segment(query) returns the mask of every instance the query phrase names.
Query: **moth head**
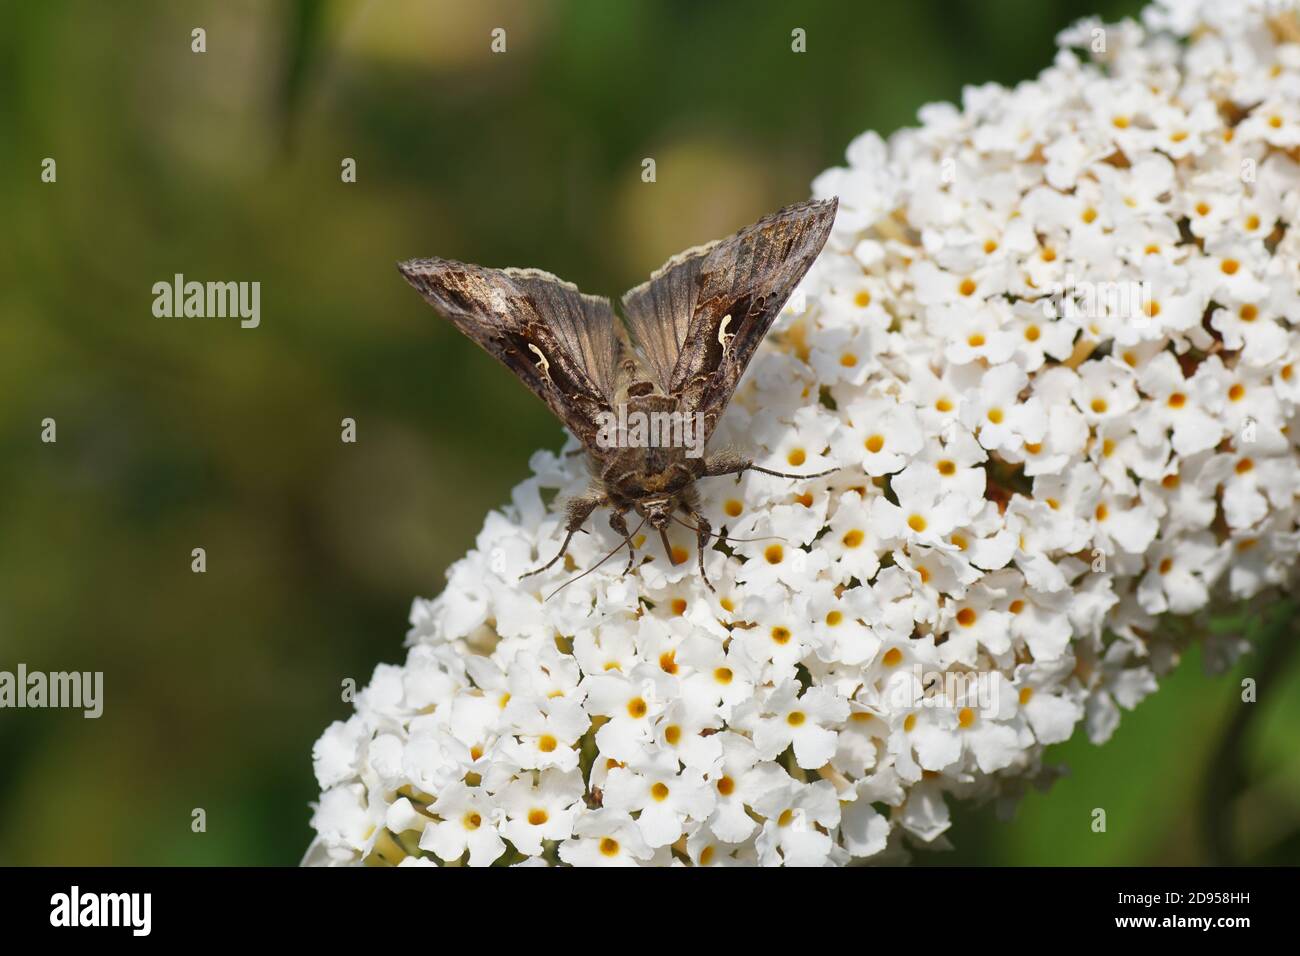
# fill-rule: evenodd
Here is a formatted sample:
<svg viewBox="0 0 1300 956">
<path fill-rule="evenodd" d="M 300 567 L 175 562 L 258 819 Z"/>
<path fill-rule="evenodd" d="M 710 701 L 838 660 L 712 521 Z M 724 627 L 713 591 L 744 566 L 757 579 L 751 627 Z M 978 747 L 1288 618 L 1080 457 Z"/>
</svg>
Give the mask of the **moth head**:
<svg viewBox="0 0 1300 956">
<path fill-rule="evenodd" d="M 671 519 L 675 504 L 672 498 L 648 499 L 637 504 L 637 510 L 655 530 L 665 530 Z"/>
</svg>

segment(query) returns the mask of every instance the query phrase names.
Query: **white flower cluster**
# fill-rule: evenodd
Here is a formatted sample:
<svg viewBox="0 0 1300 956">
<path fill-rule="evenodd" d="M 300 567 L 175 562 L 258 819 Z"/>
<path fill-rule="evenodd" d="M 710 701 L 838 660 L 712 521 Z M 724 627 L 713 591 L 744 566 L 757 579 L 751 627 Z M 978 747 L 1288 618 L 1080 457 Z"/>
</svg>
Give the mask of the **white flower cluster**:
<svg viewBox="0 0 1300 956">
<path fill-rule="evenodd" d="M 1251 599 L 1287 582 L 1298 552 L 1296 410 L 1300 394 L 1300 230 L 1300 29 L 1244 2 L 1168 0 L 1145 11 L 1144 25 L 1083 23 L 1063 33 L 1054 65 L 1031 83 L 967 88 L 961 106 L 927 105 L 919 128 L 858 138 L 813 189 L 842 203 L 831 241 L 754 364 L 716 437 L 777 470 L 836 473 L 803 483 L 757 474 L 701 481 L 705 515 L 731 538 L 705 554 L 716 595 L 698 578 L 692 534 L 671 534 L 675 564 L 650 540 L 632 574 L 616 559 L 543 601 L 561 583 L 597 563 L 619 540 L 596 519 L 572 546 L 572 560 L 521 584 L 519 576 L 558 550 L 564 517 L 554 502 L 586 487 L 581 458 L 540 452 L 508 508 L 488 516 L 474 551 L 453 566 L 443 595 L 414 603 L 406 664 L 379 667 L 349 720 L 331 725 L 313 750 L 321 792 L 309 862 L 628 865 L 819 865 L 899 859 L 910 846 L 943 845 L 948 797 L 1013 800 L 1028 782 L 1047 782 L 1041 751 L 1083 725 L 1100 742 L 1175 662 L 1191 630 L 1165 626 L 1216 601 Z"/>
</svg>

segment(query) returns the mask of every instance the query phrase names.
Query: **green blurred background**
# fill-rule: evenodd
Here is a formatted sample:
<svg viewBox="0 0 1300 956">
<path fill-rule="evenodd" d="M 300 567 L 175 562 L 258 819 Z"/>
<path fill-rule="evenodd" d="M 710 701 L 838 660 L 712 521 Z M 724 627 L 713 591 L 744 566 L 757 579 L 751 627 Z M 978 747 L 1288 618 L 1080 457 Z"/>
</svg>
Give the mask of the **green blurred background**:
<svg viewBox="0 0 1300 956">
<path fill-rule="evenodd" d="M 1138 4 L 1108 0 L 871 3 L 519 2 L 107 2 L 0 2 L 0 669 L 104 670 L 106 710 L 97 722 L 67 711 L 0 711 L 0 863 L 297 863 L 309 839 L 310 746 L 329 721 L 347 716 L 340 681 L 365 682 L 376 662 L 400 660 L 410 598 L 439 592 L 446 566 L 468 549 L 486 511 L 506 499 L 535 447 L 559 445 L 560 430 L 542 406 L 427 308 L 394 271 L 397 259 L 436 254 L 490 264 L 540 266 L 604 294 L 627 289 L 677 249 L 715 237 L 799 197 L 859 131 L 909 125 L 924 102 L 958 97 L 963 83 L 1024 80 L 1051 62 L 1054 32 L 1081 15 L 1132 16 Z M 1194 863 L 1225 858 L 1205 836 L 1206 781 L 1231 781 L 1210 791 L 1211 814 L 1241 861 L 1297 861 L 1300 677 L 1295 668 L 1262 679 L 1258 717 L 1242 736 L 1240 782 L 1215 750 L 1238 709 L 1234 679 L 1206 679 L 1193 658 L 1099 750 L 1078 739 L 1051 752 L 1074 769 L 1049 795 L 1032 794 L 1009 825 L 985 808 L 958 812 L 954 853 L 922 858 L 936 863 Z M 262 327 L 243 331 L 234 320 L 153 318 L 151 285 L 178 272 L 192 279 L 261 281 Z M 342 417 L 358 420 L 358 444 L 339 442 Z M 1092 834 L 1089 813 L 1106 806 L 1110 832 Z M 190 550 L 207 548 L 208 573 L 190 573 Z M 492 28 L 507 29 L 508 53 L 489 52 Z M 57 159 L 57 184 L 39 182 L 42 158 Z M 39 442 L 43 418 L 57 419 L 58 444 Z M 641 158 L 656 158 L 658 182 L 641 183 Z M 358 182 L 340 183 L 342 158 L 356 158 Z M 192 28 L 207 29 L 207 53 L 190 52 Z M 807 30 L 807 53 L 790 52 L 792 28 Z M 192 808 L 207 810 L 207 833 L 191 833 Z"/>
</svg>

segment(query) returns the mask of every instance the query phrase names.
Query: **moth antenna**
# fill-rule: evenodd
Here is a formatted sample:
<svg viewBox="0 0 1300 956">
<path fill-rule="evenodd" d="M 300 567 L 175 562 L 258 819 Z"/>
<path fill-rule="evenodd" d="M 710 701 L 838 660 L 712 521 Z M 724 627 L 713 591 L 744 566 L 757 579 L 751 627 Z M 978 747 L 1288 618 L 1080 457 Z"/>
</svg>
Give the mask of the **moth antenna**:
<svg viewBox="0 0 1300 956">
<path fill-rule="evenodd" d="M 645 520 L 644 517 L 631 534 L 593 566 L 565 582 L 544 598 L 544 602 L 548 601 L 566 587 L 593 572 L 631 542 L 632 538 L 640 531 Z"/>
<path fill-rule="evenodd" d="M 773 535 L 754 538 L 740 538 L 732 537 L 716 532 L 710 531 L 708 536 L 724 541 L 742 543 L 753 543 L 768 540 L 775 540 L 788 543 L 788 539 L 778 536 Z M 674 515 L 672 519 L 684 527 L 698 534 L 700 530 L 698 527 L 682 520 Z"/>
</svg>

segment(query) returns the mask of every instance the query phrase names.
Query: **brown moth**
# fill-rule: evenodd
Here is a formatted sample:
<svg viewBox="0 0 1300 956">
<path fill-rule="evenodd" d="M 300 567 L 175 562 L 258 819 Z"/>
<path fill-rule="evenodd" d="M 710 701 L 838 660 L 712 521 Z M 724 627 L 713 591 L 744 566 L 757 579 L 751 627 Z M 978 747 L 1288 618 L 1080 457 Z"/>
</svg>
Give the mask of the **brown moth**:
<svg viewBox="0 0 1300 956">
<path fill-rule="evenodd" d="M 634 536 L 647 521 L 657 531 L 672 562 L 666 527 L 674 519 L 697 534 L 700 573 L 706 582 L 703 551 L 714 531 L 700 510 L 696 480 L 752 470 L 787 478 L 820 477 L 770 471 L 729 450 L 705 456 L 702 452 L 756 350 L 792 292 L 823 247 L 836 214 L 837 199 L 792 204 L 725 239 L 682 252 L 622 297 L 623 325 L 606 299 L 582 294 L 575 286 L 537 269 L 493 269 L 439 258 L 415 259 L 399 264 L 400 272 L 442 315 L 508 368 L 555 413 L 585 447 L 594 479 L 588 491 L 566 502 L 566 537 L 556 557 L 528 574 L 540 573 L 562 559 L 573 537 L 598 507 L 611 508 L 610 525 L 623 541 L 630 551 L 628 571 L 635 560 Z M 642 521 L 630 532 L 626 516 L 631 510 Z"/>
</svg>

